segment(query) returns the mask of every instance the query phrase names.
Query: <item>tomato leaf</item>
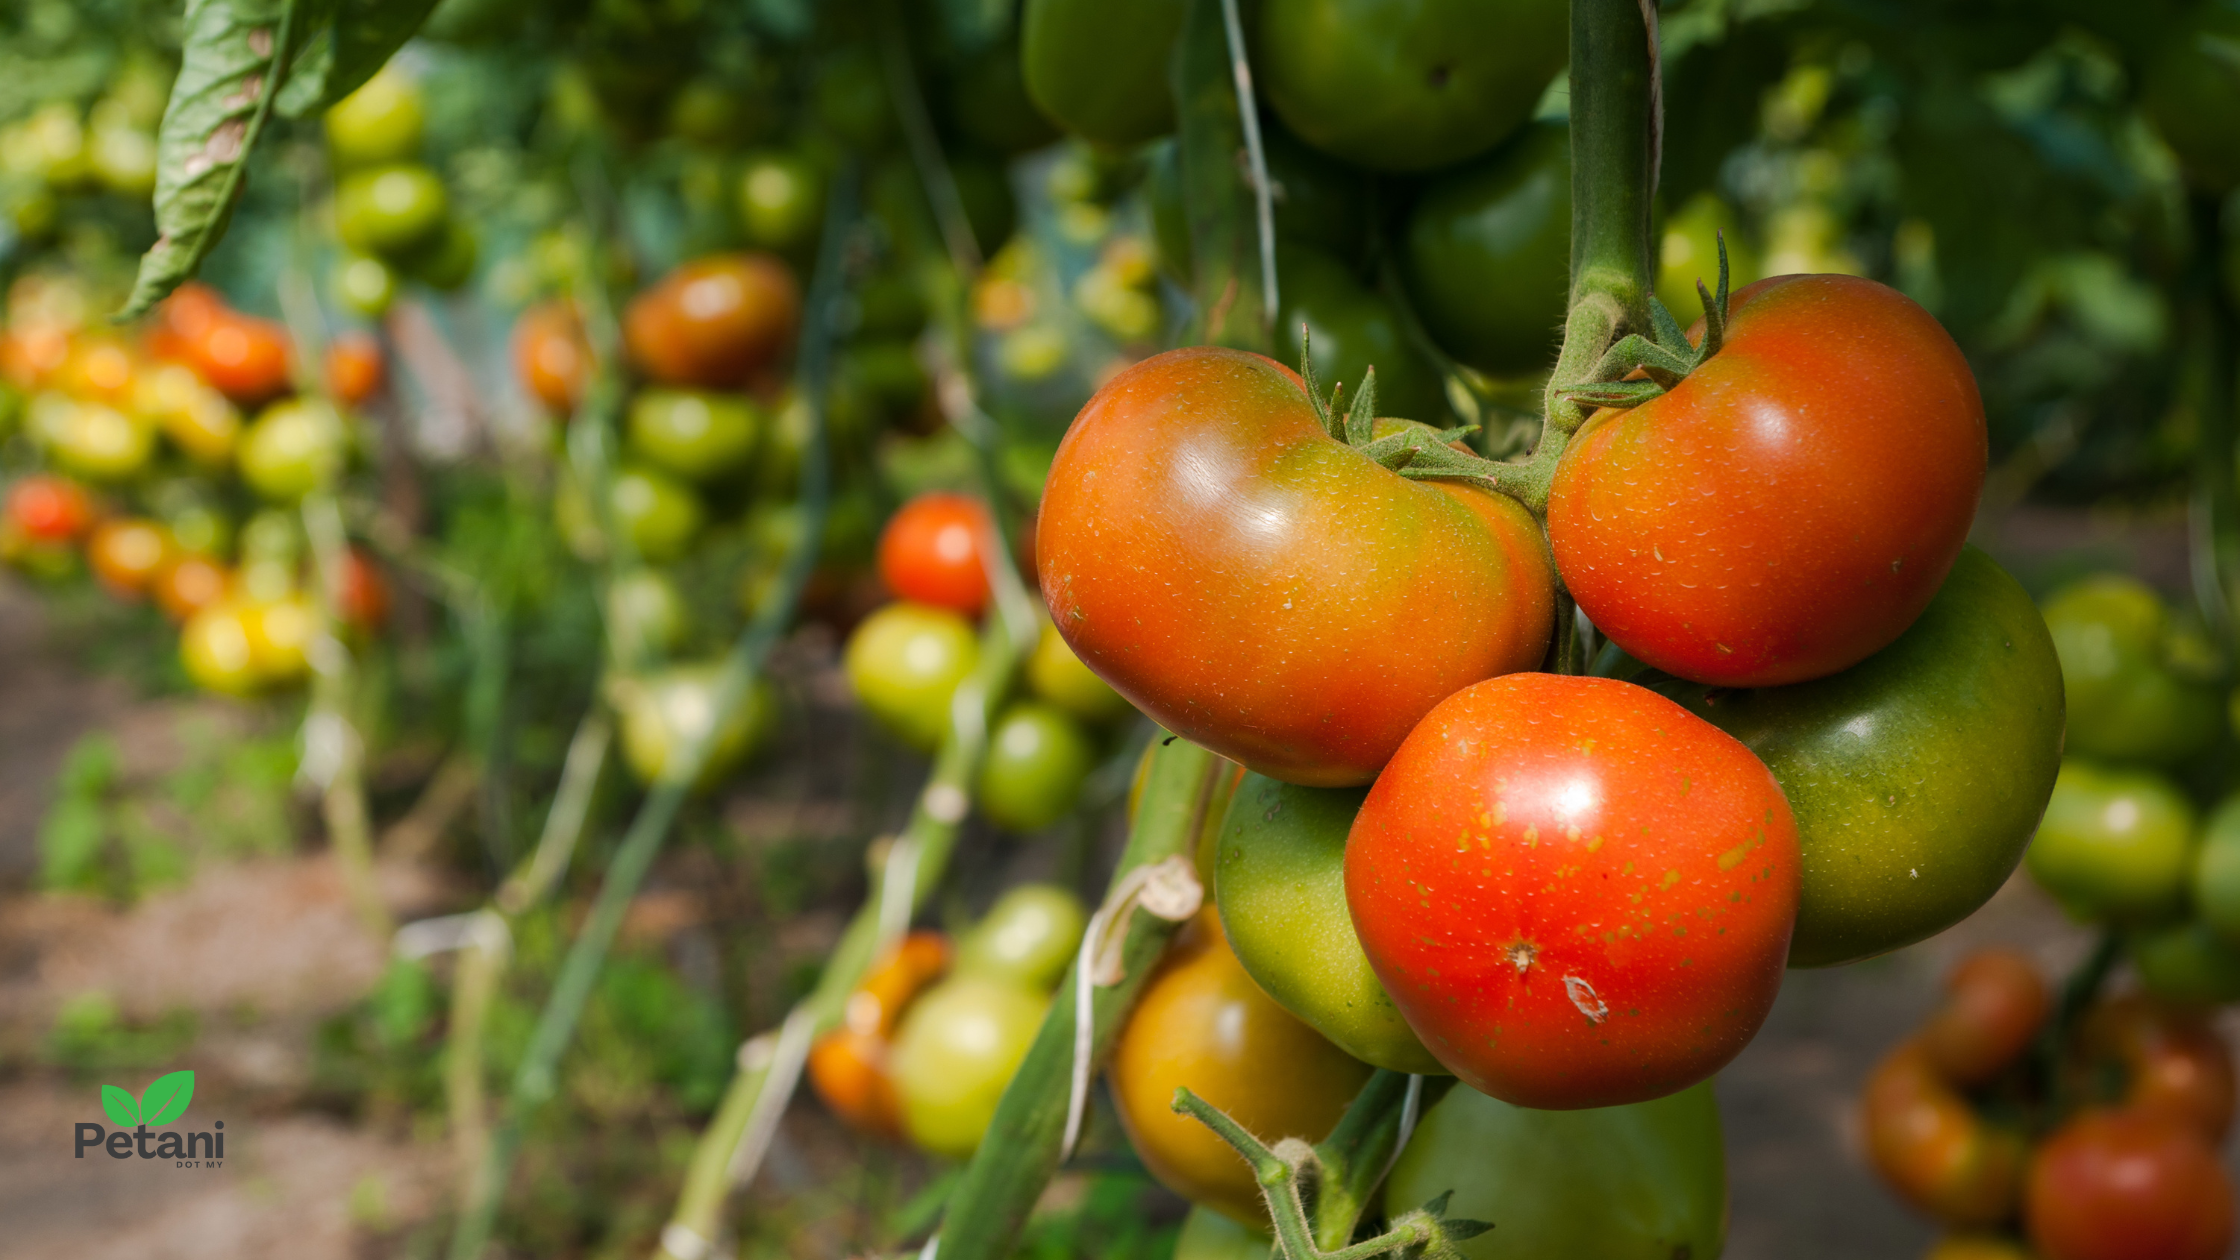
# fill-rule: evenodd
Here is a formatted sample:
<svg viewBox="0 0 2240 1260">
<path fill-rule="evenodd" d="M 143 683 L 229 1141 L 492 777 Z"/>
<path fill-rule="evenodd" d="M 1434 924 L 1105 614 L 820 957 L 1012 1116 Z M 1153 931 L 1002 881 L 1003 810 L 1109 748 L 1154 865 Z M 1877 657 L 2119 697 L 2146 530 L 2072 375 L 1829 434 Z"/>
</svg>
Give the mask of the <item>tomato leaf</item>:
<svg viewBox="0 0 2240 1260">
<path fill-rule="evenodd" d="M 303 45 L 303 51 L 282 90 L 276 107 L 287 117 L 301 117 L 323 110 L 369 80 L 422 25 L 436 6 L 436 0 L 322 0 L 333 9 L 331 25 L 322 25 Z"/>
<path fill-rule="evenodd" d="M 117 1127 L 129 1129 L 140 1123 L 139 1104 L 132 1094 L 122 1088 L 105 1084 L 101 1088 L 104 1112 Z"/>
<path fill-rule="evenodd" d="M 1190 0 L 1176 48 L 1172 72 L 1178 119 L 1178 164 L 1191 243 L 1197 311 L 1192 340 L 1268 353 L 1272 348 L 1272 312 L 1264 309 L 1254 197 L 1237 157 L 1246 148 L 1220 0 Z"/>
<path fill-rule="evenodd" d="M 165 1124 L 182 1117 L 194 1094 L 194 1074 L 192 1070 L 179 1070 L 159 1077 L 146 1088 L 141 1097 L 139 1107 L 145 1123 L 152 1126 Z"/>
<path fill-rule="evenodd" d="M 194 273 L 221 235 L 241 189 L 247 159 L 260 136 L 302 30 L 306 0 L 189 0 L 185 14 L 181 67 L 160 125 L 155 209 L 159 238 L 143 257 L 133 291 L 119 318 L 133 318 L 149 309 Z"/>
</svg>

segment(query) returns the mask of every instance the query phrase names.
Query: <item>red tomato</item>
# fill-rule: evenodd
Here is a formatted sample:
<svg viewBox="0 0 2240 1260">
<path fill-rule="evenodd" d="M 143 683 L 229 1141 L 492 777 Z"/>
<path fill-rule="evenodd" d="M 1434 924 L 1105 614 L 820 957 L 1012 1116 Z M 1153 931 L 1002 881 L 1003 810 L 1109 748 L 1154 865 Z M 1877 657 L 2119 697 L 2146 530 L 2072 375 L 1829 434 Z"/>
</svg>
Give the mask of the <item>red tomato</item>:
<svg viewBox="0 0 2240 1260">
<path fill-rule="evenodd" d="M 231 587 L 231 575 L 225 567 L 206 556 L 187 554 L 178 557 L 155 577 L 151 590 L 157 604 L 173 621 L 183 623 L 204 609 L 214 606 L 224 599 Z"/>
<path fill-rule="evenodd" d="M 2021 1188 L 2027 1149 L 2019 1134 L 1987 1124 L 1934 1067 L 1918 1041 L 1899 1046 L 1874 1069 L 1862 1093 L 1862 1129 L 1870 1161 L 1886 1182 L 1910 1203 L 1952 1226 L 1979 1226 L 1999 1224 L 2011 1216 Z"/>
<path fill-rule="evenodd" d="M 327 391 L 338 401 L 347 406 L 359 406 L 381 387 L 385 374 L 385 364 L 381 349 L 374 337 L 361 331 L 346 332 L 329 344 L 325 355 L 324 376 Z"/>
<path fill-rule="evenodd" d="M 554 414 L 569 415 L 579 406 L 590 369 L 590 353 L 580 321 L 571 304 L 555 301 L 526 309 L 515 325 L 510 345 L 515 373 L 523 388 Z"/>
<path fill-rule="evenodd" d="M 993 526 L 984 505 L 963 495 L 936 492 L 921 495 L 904 506 L 887 524 L 878 543 L 878 569 L 884 584 L 899 599 L 946 608 L 975 618 L 987 604 L 989 590 L 982 554 L 982 539 L 990 537 Z"/>
<path fill-rule="evenodd" d="M 2021 1055 L 2037 1032 L 2051 1006 L 2046 983 L 2026 955 L 2010 949 L 1987 949 L 1970 954 L 1947 979 L 1945 1000 L 1924 1027 L 1921 1038 L 1924 1057 L 1945 1078 L 1960 1086 L 1986 1083 Z"/>
<path fill-rule="evenodd" d="M 2086 1017 L 2080 1041 L 2088 1071 L 2106 1064 L 2114 1067 L 2125 1084 L 2121 1098 L 2125 1109 L 2191 1125 L 2212 1143 L 2222 1142 L 2235 1111 L 2236 1080 L 2229 1046 L 2205 1013 L 2158 1003 L 2141 994 L 2129 994 L 2101 1004 Z"/>
<path fill-rule="evenodd" d="M 1345 845 L 1345 885 L 1353 922 L 1376 975 L 1428 1050 L 1471 1087 L 1520 1106 L 1549 1109 L 1609 1106 L 1665 1096 L 1709 1076 L 1743 1048 L 1761 1025 L 1780 986 L 1799 896 L 1800 862 L 1794 817 L 1773 776 L 1741 743 L 1651 691 L 1622 681 L 1531 673 L 1483 681 L 1442 701 L 1407 738 L 1367 795 Z"/>
<path fill-rule="evenodd" d="M 1538 665 L 1552 629 L 1552 575 L 1542 539 L 1532 517 L 1512 499 L 1459 484 L 1405 480 L 1323 433 L 1297 374 L 1262 356 L 1217 347 L 1164 352 L 1117 374 L 1081 410 L 1054 457 L 1036 535 L 1040 585 L 1057 627 L 1082 661 L 1162 726 L 1266 775 L 1302 785 L 1341 786 L 1368 782 L 1432 705 L 1475 681 Z"/>
<path fill-rule="evenodd" d="M 81 537 L 91 528 L 96 517 L 96 507 L 89 493 L 77 483 L 66 478 L 48 474 L 34 474 L 16 481 L 9 490 L 5 509 L 12 523 L 30 538 L 45 542 L 69 542 Z"/>
<path fill-rule="evenodd" d="M 147 592 L 168 561 L 172 549 L 168 532 L 160 523 L 142 518 L 117 518 L 98 525 L 87 540 L 87 560 L 97 577 L 113 592 L 133 598 Z"/>
<path fill-rule="evenodd" d="M 1668 393 L 1632 410 L 1598 414 L 1573 441 L 1557 470 L 1548 511 L 1549 533 L 1562 579 L 1593 623 L 1639 659 L 1682 677 L 1717 685 L 1762 686 L 1807 680 L 1846 668 L 1890 643 L 1922 613 L 1959 554 L 1977 503 L 1988 457 L 1984 412 L 1969 366 L 1941 325 L 1908 298 L 1873 281 L 1839 275 L 1777 276 L 1735 293 L 1724 348 Z"/>
<path fill-rule="evenodd" d="M 187 359 L 206 380 L 240 406 L 252 406 L 277 396 L 290 388 L 289 347 L 284 329 L 273 322 L 231 312 L 220 312 L 187 342 Z"/>
<path fill-rule="evenodd" d="M 213 289 L 199 282 L 191 281 L 182 285 L 156 309 L 158 317 L 147 331 L 146 338 L 149 350 L 159 357 L 188 361 L 192 359 L 191 347 L 217 319 L 229 313 L 223 298 Z"/>
<path fill-rule="evenodd" d="M 684 264 L 632 300 L 624 315 L 625 342 L 633 362 L 659 383 L 714 388 L 738 387 L 747 383 L 789 347 L 798 326 L 800 311 L 799 287 L 783 262 L 766 253 L 736 253 L 710 256 Z"/>
<path fill-rule="evenodd" d="M 2046 1260 L 2216 1260 L 2224 1255 L 2234 1228 L 2234 1197 L 2214 1150 L 2192 1127 L 2131 1111 L 2087 1111 L 2053 1134 L 2038 1150 L 2029 1170 L 2023 1212 L 2030 1240 Z"/>
<path fill-rule="evenodd" d="M 386 623 L 390 607 L 389 587 L 377 563 L 360 549 L 353 546 L 344 553 L 334 597 L 335 609 L 342 621 L 353 630 L 368 634 L 377 633 Z"/>
</svg>

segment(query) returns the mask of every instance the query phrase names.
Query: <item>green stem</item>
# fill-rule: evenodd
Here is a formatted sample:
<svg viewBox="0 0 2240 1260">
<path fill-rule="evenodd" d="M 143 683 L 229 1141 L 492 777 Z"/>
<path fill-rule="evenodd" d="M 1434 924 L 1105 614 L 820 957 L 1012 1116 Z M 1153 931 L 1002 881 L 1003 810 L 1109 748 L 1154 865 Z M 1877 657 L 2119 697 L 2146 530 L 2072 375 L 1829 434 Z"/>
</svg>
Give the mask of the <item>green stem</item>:
<svg viewBox="0 0 2240 1260">
<path fill-rule="evenodd" d="M 1417 1115 L 1424 1104 L 1425 1079 L 1380 1068 L 1363 1087 L 1330 1135 L 1315 1148 L 1324 1172 L 1317 1189 L 1313 1228 L 1320 1247 L 1339 1248 L 1349 1239 L 1406 1138 L 1403 1126 L 1412 1122 L 1407 1101 L 1411 1090 L 1418 1092 Z"/>
<path fill-rule="evenodd" d="M 2196 468 L 2191 559 L 2197 601 L 2213 632 L 2219 633 L 2229 651 L 2240 652 L 2240 485 L 2236 485 L 2235 442 L 2240 439 L 2240 417 L 2236 417 L 2235 377 L 2240 349 L 2240 315 L 2219 276 L 2226 240 L 2222 200 L 2196 194 L 2190 201 L 2194 231 L 2196 265 L 2188 270 L 2195 293 L 2188 305 L 2189 377 L 2200 428 Z"/>
<path fill-rule="evenodd" d="M 1636 0 L 1571 0 L 1570 134 L 1573 196 L 1571 308 L 1595 297 L 1609 297 L 1625 331 L 1653 332 L 1649 303 L 1653 282 L 1650 243 L 1651 203 L 1655 186 L 1657 104 L 1654 97 L 1657 69 L 1650 27 L 1654 8 Z M 1567 326 L 1566 359 L 1572 359 L 1574 325 Z M 1607 341 L 1593 351 L 1598 358 Z"/>
</svg>

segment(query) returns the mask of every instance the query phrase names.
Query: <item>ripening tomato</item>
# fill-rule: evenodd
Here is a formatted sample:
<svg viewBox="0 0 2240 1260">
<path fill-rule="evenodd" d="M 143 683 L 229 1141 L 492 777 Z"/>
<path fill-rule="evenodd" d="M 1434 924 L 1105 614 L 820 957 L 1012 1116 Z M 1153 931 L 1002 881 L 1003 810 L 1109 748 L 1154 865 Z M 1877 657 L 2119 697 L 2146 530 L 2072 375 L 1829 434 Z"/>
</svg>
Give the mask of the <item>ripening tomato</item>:
<svg viewBox="0 0 2240 1260">
<path fill-rule="evenodd" d="M 704 792 L 754 755 L 777 725 L 778 707 L 775 693 L 766 677 L 754 678 L 728 715 L 716 711 L 716 686 L 723 667 L 719 661 L 670 666 L 646 676 L 624 679 L 615 687 L 624 760 L 638 781 L 649 786 L 682 777 L 685 745 L 694 739 L 707 741 L 701 766 L 692 786 Z"/>
<path fill-rule="evenodd" d="M 1721 685 L 1760 686 L 1818 678 L 1853 665 L 1896 639 L 1930 603 L 1960 552 L 1980 494 L 1988 454 L 1984 412 L 1968 363 L 1936 319 L 1894 289 L 1854 276 L 1816 275 L 1768 279 L 1734 294 L 1724 347 L 1668 393 L 1630 411 L 1599 413 L 1572 441 L 1558 467 L 1548 509 L 1549 533 L 1562 579 L 1592 623 L 1639 659 L 1684 678 Z"/>
<path fill-rule="evenodd" d="M 519 317 L 512 335 L 511 350 L 515 374 L 524 389 L 553 414 L 572 415 L 580 403 L 590 369 L 590 352 L 581 323 L 571 304 L 555 301 L 529 308 Z"/>
<path fill-rule="evenodd" d="M 951 610 L 968 617 L 978 617 L 990 596 L 983 556 L 983 539 L 992 544 L 993 523 L 981 502 L 963 495 L 931 491 L 909 501 L 889 521 L 879 537 L 878 566 L 881 579 L 898 598 Z"/>
<path fill-rule="evenodd" d="M 228 600 L 207 605 L 187 618 L 180 633 L 180 658 L 190 679 L 207 691 L 239 696 L 254 693 L 265 681 L 255 658 L 245 604 Z"/>
<path fill-rule="evenodd" d="M 335 338 L 327 348 L 324 366 L 324 384 L 330 394 L 346 406 L 359 406 L 381 388 L 385 375 L 385 362 L 379 343 L 369 334 L 362 331 L 349 331 Z"/>
<path fill-rule="evenodd" d="M 133 390 L 132 411 L 142 419 L 153 423 L 175 447 L 199 464 L 214 469 L 231 465 L 243 425 L 239 409 L 223 394 L 202 380 L 191 367 L 177 362 L 155 365 L 139 374 Z"/>
<path fill-rule="evenodd" d="M 2116 1099 L 2127 1110 L 2158 1116 L 2194 1128 L 2210 1143 L 2219 1145 L 2232 1124 L 2237 1083 L 2230 1049 L 2207 1011 L 2176 1007 L 2138 994 L 2126 994 L 2100 1004 L 2085 1016 L 2077 1042 L 2087 1075 L 2099 1075 L 2098 1067 L 2113 1066 L 2123 1085 Z"/>
<path fill-rule="evenodd" d="M 80 399 L 118 405 L 127 402 L 140 364 L 131 347 L 111 334 L 81 334 L 72 341 L 70 351 L 52 383 L 53 387 Z"/>
<path fill-rule="evenodd" d="M 1162 726 L 1269 776 L 1318 787 L 1367 783 L 1431 706 L 1473 681 L 1538 665 L 1552 629 L 1552 581 L 1542 540 L 1529 514 L 1512 499 L 1460 484 L 1405 480 L 1324 433 L 1298 376 L 1267 358 L 1225 348 L 1197 347 L 1163 353 L 1119 373 L 1084 406 L 1054 456 L 1036 534 L 1040 584 L 1057 627 L 1084 662 Z"/>
<path fill-rule="evenodd" d="M 1127 701 L 1078 659 L 1056 628 L 1046 621 L 1024 669 L 1032 693 L 1088 723 L 1102 723 L 1134 711 Z"/>
<path fill-rule="evenodd" d="M 290 352 L 285 330 L 273 322 L 221 309 L 199 324 L 200 331 L 191 336 L 185 345 L 186 361 L 208 382 L 241 407 L 255 406 L 285 392 L 290 386 Z"/>
<path fill-rule="evenodd" d="M 277 502 L 292 502 L 333 482 L 348 455 L 349 434 L 342 418 L 325 402 L 300 398 L 269 406 L 245 432 L 235 456 L 242 479 L 262 497 Z"/>
<path fill-rule="evenodd" d="M 1921 1051 L 1931 1066 L 1945 1078 L 1962 1087 L 1984 1084 L 2018 1058 L 2036 1035 L 2050 1009 L 2050 995 L 2042 977 L 2028 957 L 2012 949 L 1982 949 L 1966 957 L 1946 980 L 1944 1000 L 1920 1032 Z"/>
<path fill-rule="evenodd" d="M 1088 913 L 1077 896 L 1056 884 L 1021 884 L 1005 892 L 959 943 L 956 961 L 958 973 L 977 975 L 1046 991 L 1056 986 L 1074 959 L 1086 927 Z"/>
<path fill-rule="evenodd" d="M 168 533 L 160 523 L 143 518 L 128 517 L 109 520 L 96 527 L 87 541 L 87 560 L 95 575 L 112 591 L 131 598 L 146 594 L 170 558 L 171 547 Z"/>
<path fill-rule="evenodd" d="M 361 548 L 353 546 L 343 552 L 335 590 L 332 595 L 335 612 L 349 629 L 362 634 L 378 634 L 386 623 L 390 609 L 390 590 L 379 564 Z"/>
<path fill-rule="evenodd" d="M 892 1075 L 907 1133 L 916 1145 L 935 1154 L 964 1159 L 978 1146 L 1011 1079 L 1037 1034 L 1049 1003 L 1048 995 L 1021 985 L 959 974 L 926 991 L 908 1010 L 893 1042 Z"/>
<path fill-rule="evenodd" d="M 937 931 L 913 931 L 867 971 L 843 1008 L 843 1025 L 816 1042 L 805 1065 L 812 1086 L 821 1100 L 854 1128 L 880 1137 L 903 1137 L 900 1103 L 889 1074 L 889 1042 L 910 1000 L 947 969 L 951 950 L 947 938 Z"/>
<path fill-rule="evenodd" d="M 632 360 L 658 383 L 709 388 L 737 387 L 746 384 L 790 346 L 799 322 L 800 298 L 795 279 L 783 263 L 771 255 L 752 252 L 709 256 L 682 265 L 632 300 L 624 315 L 625 340 Z"/>
<path fill-rule="evenodd" d="M 2030 1240 L 2046 1260 L 2216 1260 L 2224 1255 L 2234 1228 L 2234 1194 L 2214 1151 L 2192 1128 L 2129 1111 L 2087 1111 L 2057 1131 L 2038 1149 L 2030 1168 L 2024 1210 Z"/>
<path fill-rule="evenodd" d="M 45 474 L 35 474 L 18 479 L 8 490 L 6 509 L 9 522 L 32 540 L 63 543 L 74 541 L 92 527 L 97 515 L 93 499 L 81 485 L 64 477 Z"/>
<path fill-rule="evenodd" d="M 878 723 L 910 745 L 928 753 L 939 747 L 951 727 L 951 698 L 978 662 L 978 643 L 968 623 L 950 611 L 902 602 L 887 605 L 864 620 L 849 638 L 844 654 L 844 667 L 854 693 Z"/>
<path fill-rule="evenodd" d="M 160 357 L 192 361 L 191 345 L 216 321 L 229 313 L 224 299 L 215 289 L 198 281 L 189 281 L 178 288 L 157 307 L 157 320 L 148 329 L 146 339 L 150 352 Z"/>
<path fill-rule="evenodd" d="M 63 469 L 93 481 L 113 483 L 131 480 L 146 468 L 156 449 L 154 427 L 103 402 L 60 400 L 51 413 L 59 421 L 44 435 L 49 452 Z"/>
<path fill-rule="evenodd" d="M 1618 680 L 1530 673 L 1484 681 L 1444 699 L 1413 731 L 1371 788 L 1346 841 L 1345 886 L 1354 924 L 1378 978 L 1429 1051 L 1473 1088 L 1521 1106 L 1556 1109 L 1607 1106 L 1663 1096 L 1710 1076 L 1754 1037 L 1778 990 L 1797 910 L 1800 862 L 1794 817 L 1771 773 L 1745 746 L 1656 693 Z"/>
<path fill-rule="evenodd" d="M 1931 1065 L 1917 1042 L 1906 1042 L 1886 1057 L 1870 1075 L 1860 1097 L 1862 1127 L 1869 1160 L 1888 1185 L 1913 1205 L 1947 1223 L 1960 1226 L 1997 1224 L 2010 1217 L 2022 1184 L 2027 1148 L 2020 1134 L 1987 1123 Z"/>
<path fill-rule="evenodd" d="M 1290 1136 L 1320 1142 L 1337 1122 L 1371 1072 L 1267 997 L 1238 963 L 1211 914 L 1203 914 L 1184 930 L 1147 984 L 1113 1051 L 1108 1076 L 1124 1129 L 1144 1165 L 1169 1189 L 1241 1222 L 1265 1228 L 1267 1218 L 1257 1182 L 1243 1158 L 1200 1121 L 1172 1110 L 1177 1087 L 1187 1087 L 1268 1143 Z"/>
<path fill-rule="evenodd" d="M 319 614 L 309 598 L 300 592 L 288 591 L 273 598 L 252 598 L 243 605 L 240 619 L 249 643 L 252 663 L 261 685 L 288 685 L 308 675 L 311 643 L 319 628 Z M 253 573 L 245 574 L 244 588 L 253 589 Z"/>
<path fill-rule="evenodd" d="M 223 565 L 208 556 L 190 553 L 178 556 L 156 576 L 151 588 L 155 601 L 167 616 L 176 622 L 187 622 L 204 609 L 214 606 L 226 597 L 232 583 L 232 576 Z"/>
</svg>

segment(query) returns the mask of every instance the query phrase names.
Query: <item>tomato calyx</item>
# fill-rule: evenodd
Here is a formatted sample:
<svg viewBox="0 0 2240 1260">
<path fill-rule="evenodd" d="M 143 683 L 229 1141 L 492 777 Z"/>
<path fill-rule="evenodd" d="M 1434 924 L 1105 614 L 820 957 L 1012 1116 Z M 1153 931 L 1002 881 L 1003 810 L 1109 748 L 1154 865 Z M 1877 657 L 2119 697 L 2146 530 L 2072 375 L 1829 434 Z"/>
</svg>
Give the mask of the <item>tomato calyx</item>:
<svg viewBox="0 0 2240 1260">
<path fill-rule="evenodd" d="M 1705 331 L 1701 345 L 1691 344 L 1684 329 L 1664 304 L 1652 295 L 1649 300 L 1654 335 L 1631 334 L 1612 345 L 1601 355 L 1585 382 L 1557 390 L 1559 397 L 1585 406 L 1630 409 L 1665 393 L 1722 349 L 1729 308 L 1730 270 L 1723 232 L 1716 235 L 1719 264 L 1715 293 L 1699 278 L 1695 284 L 1704 308 Z"/>
</svg>

